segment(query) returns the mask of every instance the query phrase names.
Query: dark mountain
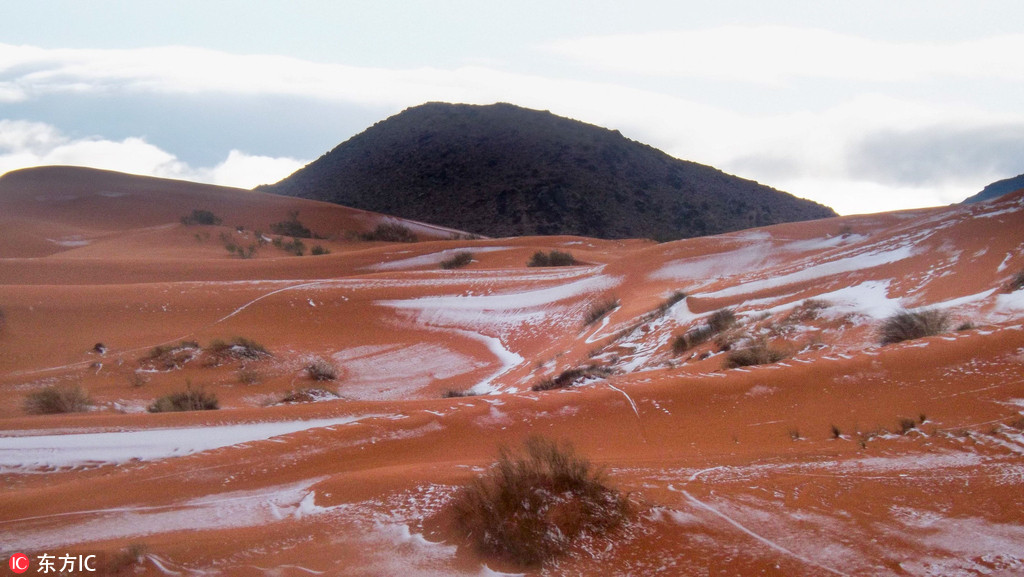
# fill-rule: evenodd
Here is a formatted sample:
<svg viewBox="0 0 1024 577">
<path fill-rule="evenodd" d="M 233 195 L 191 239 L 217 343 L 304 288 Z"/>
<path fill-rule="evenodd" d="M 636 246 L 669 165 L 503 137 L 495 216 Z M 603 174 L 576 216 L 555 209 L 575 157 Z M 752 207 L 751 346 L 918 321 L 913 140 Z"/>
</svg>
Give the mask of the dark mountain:
<svg viewBox="0 0 1024 577">
<path fill-rule="evenodd" d="M 1017 176 L 992 183 L 984 187 L 982 191 L 964 200 L 961 204 L 967 204 L 979 202 L 999 197 L 1004 195 L 1024 188 L 1024 173 Z"/>
<path fill-rule="evenodd" d="M 568 234 L 603 238 L 650 238 L 665 240 L 706 235 L 778 223 L 836 216 L 830 208 L 696 163 L 676 159 L 652 147 L 624 138 L 621 133 L 550 114 L 506 104 L 484 106 L 432 103 L 410 108 L 367 129 L 281 182 L 259 189 L 275 193 L 322 200 L 493 236 L 550 235 Z"/>
</svg>

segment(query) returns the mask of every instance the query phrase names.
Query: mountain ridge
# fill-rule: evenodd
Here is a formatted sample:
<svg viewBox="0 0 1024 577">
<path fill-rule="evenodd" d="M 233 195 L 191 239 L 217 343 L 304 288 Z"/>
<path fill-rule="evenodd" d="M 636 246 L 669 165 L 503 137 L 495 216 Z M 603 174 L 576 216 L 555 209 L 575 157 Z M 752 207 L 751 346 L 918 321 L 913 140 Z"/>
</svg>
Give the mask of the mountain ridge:
<svg viewBox="0 0 1024 577">
<path fill-rule="evenodd" d="M 256 190 L 326 201 L 497 237 L 564 234 L 603 238 L 649 238 L 669 240 L 727 232 L 777 223 L 837 216 L 832 209 L 698 163 L 677 159 L 651 146 L 628 139 L 617 131 L 505 103 L 484 106 L 433 102 L 411 108 L 378 123 L 346 141 L 282 181 Z"/>
</svg>

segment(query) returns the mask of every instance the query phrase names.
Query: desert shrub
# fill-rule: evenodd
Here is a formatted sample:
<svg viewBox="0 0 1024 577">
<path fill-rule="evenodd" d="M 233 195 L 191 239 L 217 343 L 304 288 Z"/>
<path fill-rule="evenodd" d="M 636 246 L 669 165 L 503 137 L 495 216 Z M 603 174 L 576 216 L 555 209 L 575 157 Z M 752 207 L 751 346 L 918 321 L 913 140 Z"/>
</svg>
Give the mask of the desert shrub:
<svg viewBox="0 0 1024 577">
<path fill-rule="evenodd" d="M 322 358 L 318 358 L 306 366 L 306 371 L 312 379 L 319 381 L 327 381 L 337 379 L 338 373 L 337 367 L 331 362 Z"/>
<path fill-rule="evenodd" d="M 715 312 L 708 318 L 707 323 L 708 327 L 715 333 L 719 333 L 728 329 L 735 325 L 737 321 L 734 311 L 726 307 Z"/>
<path fill-rule="evenodd" d="M 91 403 L 89 396 L 80 386 L 52 386 L 30 393 L 25 400 L 24 407 L 26 412 L 32 414 L 57 414 L 81 412 L 87 411 Z"/>
<path fill-rule="evenodd" d="M 917 424 L 915 420 L 911 418 L 900 418 L 898 422 L 898 428 L 899 434 L 904 435 L 908 434 L 911 430 L 915 429 Z"/>
<path fill-rule="evenodd" d="M 250 366 L 249 367 L 243 366 L 238 371 L 237 376 L 240 383 L 249 385 L 258 384 L 264 380 L 264 376 L 262 372 L 255 368 Z"/>
<path fill-rule="evenodd" d="M 172 370 L 180 368 L 185 364 L 195 358 L 200 350 L 198 342 L 194 341 L 182 341 L 176 345 L 161 345 L 153 348 L 143 360 L 148 361 L 159 370 Z"/>
<path fill-rule="evenodd" d="M 313 402 L 336 399 L 338 395 L 332 392 L 322 388 L 305 388 L 293 391 L 286 394 L 279 402 L 289 404 L 294 403 L 306 403 Z"/>
<path fill-rule="evenodd" d="M 279 238 L 280 239 L 275 239 L 274 245 L 284 251 L 298 256 L 302 256 L 305 254 L 306 246 L 300 238 L 293 238 L 289 241 L 286 242 Z"/>
<path fill-rule="evenodd" d="M 1013 292 L 1019 290 L 1024 289 L 1024 270 L 1022 270 L 1014 275 L 1014 276 L 1009 282 L 1007 286 L 1007 292 Z"/>
<path fill-rule="evenodd" d="M 261 344 L 255 341 L 242 337 L 235 337 L 227 342 L 216 338 L 207 348 L 207 352 L 218 362 L 230 359 L 243 360 L 259 360 L 273 355 Z"/>
<path fill-rule="evenodd" d="M 949 314 L 938 310 L 926 309 L 917 311 L 902 310 L 891 316 L 884 321 L 879 331 L 881 344 L 884 345 L 936 335 L 945 332 L 950 324 Z"/>
<path fill-rule="evenodd" d="M 469 265 L 473 260 L 473 255 L 471 252 L 463 251 L 464 252 L 459 252 L 441 262 L 440 267 L 447 270 L 460 268 Z"/>
<path fill-rule="evenodd" d="M 614 297 L 608 297 L 591 304 L 584 316 L 585 325 L 589 325 L 593 324 L 620 306 L 620 301 Z"/>
<path fill-rule="evenodd" d="M 673 306 L 679 302 L 687 298 L 688 294 L 682 291 L 675 291 L 659 305 L 657 311 L 659 315 L 663 315 Z"/>
<path fill-rule="evenodd" d="M 609 368 L 596 365 L 589 365 L 585 367 L 579 367 L 567 369 L 554 378 L 549 379 L 545 379 L 533 385 L 530 389 L 536 392 L 566 388 L 573 386 L 583 380 L 590 378 L 603 378 L 613 374 Z"/>
<path fill-rule="evenodd" d="M 696 328 L 692 329 L 681 335 L 677 335 L 672 342 L 672 349 L 674 354 L 678 355 L 690 349 L 706 342 L 714 336 L 714 332 L 708 325 L 703 325 Z"/>
<path fill-rule="evenodd" d="M 834 424 L 832 424 L 830 429 L 831 431 L 831 435 L 833 439 L 837 439 L 841 438 L 842 434 L 840 429 L 839 428 L 839 427 Z"/>
<path fill-rule="evenodd" d="M 383 223 L 378 225 L 373 231 L 360 235 L 360 238 L 365 241 L 405 242 L 417 242 L 418 238 L 409 228 L 403 225 L 395 223 Z"/>
<path fill-rule="evenodd" d="M 313 238 L 314 236 L 311 230 L 302 224 L 298 218 L 298 211 L 290 211 L 288 219 L 275 223 L 271 224 L 270 228 L 273 233 L 282 236 L 287 236 L 295 238 Z"/>
<path fill-rule="evenodd" d="M 160 398 L 148 407 L 148 411 L 154 413 L 205 410 L 219 410 L 219 402 L 214 394 L 205 392 L 203 388 L 193 388 L 190 383 L 184 391 L 174 393 Z"/>
<path fill-rule="evenodd" d="M 522 450 L 517 453 L 502 447 L 496 464 L 455 495 L 451 504 L 453 528 L 481 554 L 522 566 L 537 566 L 564 553 L 580 535 L 600 535 L 615 529 L 628 517 L 629 507 L 625 497 L 606 485 L 602 473 L 575 452 L 571 446 L 534 436 L 526 441 Z"/>
<path fill-rule="evenodd" d="M 185 225 L 221 225 L 222 219 L 216 216 L 213 212 L 206 210 L 194 209 L 191 214 L 181 217 L 180 222 Z"/>
<path fill-rule="evenodd" d="M 579 264 L 577 260 L 573 257 L 571 253 L 553 250 L 548 253 L 541 251 L 534 253 L 526 266 L 533 267 L 545 267 L 568 266 L 573 266 Z"/>
<path fill-rule="evenodd" d="M 476 396 L 478 393 L 474 392 L 469 389 L 460 390 L 456 389 L 447 389 L 442 393 L 441 398 L 459 398 Z"/>
<path fill-rule="evenodd" d="M 757 342 L 749 346 L 731 351 L 726 357 L 725 364 L 726 368 L 734 368 L 759 365 L 770 364 L 780 361 L 788 356 L 784 351 L 773 347 L 765 342 Z"/>
<path fill-rule="evenodd" d="M 330 254 L 330 250 L 318 244 L 314 246 L 311 250 L 311 254 L 314 256 L 318 256 L 323 255 Z"/>
</svg>

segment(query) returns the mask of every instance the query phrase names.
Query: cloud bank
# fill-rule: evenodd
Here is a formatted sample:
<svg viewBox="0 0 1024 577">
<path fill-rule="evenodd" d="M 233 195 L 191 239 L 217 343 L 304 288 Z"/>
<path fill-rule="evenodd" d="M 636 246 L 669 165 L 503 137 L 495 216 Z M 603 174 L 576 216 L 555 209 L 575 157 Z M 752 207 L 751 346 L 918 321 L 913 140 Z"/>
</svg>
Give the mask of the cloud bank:
<svg viewBox="0 0 1024 577">
<path fill-rule="evenodd" d="M 935 205 L 958 201 L 992 181 L 1024 172 L 1024 112 L 1017 101 L 1024 76 L 1024 34 L 938 44 L 896 43 L 821 30 L 766 26 L 735 27 L 569 39 L 534 47 L 544 64 L 530 67 L 530 74 L 496 63 L 448 68 L 388 69 L 319 62 L 272 55 L 240 55 L 192 47 L 92 50 L 54 49 L 0 44 L 0 102 L 27 113 L 0 123 L 0 172 L 34 164 L 76 164 L 245 187 L 279 180 L 304 164 L 282 146 L 270 150 L 251 138 L 264 125 L 283 144 L 309 141 L 311 124 L 324 117 L 379 118 L 430 100 L 472 103 L 511 102 L 608 127 L 679 157 L 707 164 L 828 205 L 843 214 Z M 52 121 L 30 115 L 34 104 L 88 99 L 105 116 L 116 117 L 123 102 L 153 102 L 152 118 L 160 118 L 162 102 L 191 102 L 217 110 L 258 110 L 269 101 L 282 103 L 262 116 L 239 114 L 216 123 L 201 115 L 175 114 L 192 143 L 139 133 L 110 137 L 74 125 L 74 118 Z M 210 142 L 226 143 L 236 132 L 244 142 L 223 144 L 217 159 L 183 161 L 184 148 Z M 284 120 L 304 115 L 317 117 L 290 129 Z M 323 151 L 360 130 L 338 135 Z"/>
</svg>

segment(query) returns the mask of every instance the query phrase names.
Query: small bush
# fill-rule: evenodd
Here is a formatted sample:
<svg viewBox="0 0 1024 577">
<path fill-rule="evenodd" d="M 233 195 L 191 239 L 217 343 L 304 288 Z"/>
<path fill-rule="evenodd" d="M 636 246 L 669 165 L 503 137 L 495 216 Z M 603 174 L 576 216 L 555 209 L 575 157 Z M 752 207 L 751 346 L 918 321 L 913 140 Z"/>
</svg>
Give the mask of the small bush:
<svg viewBox="0 0 1024 577">
<path fill-rule="evenodd" d="M 1024 269 L 1016 274 L 1009 282 L 1007 286 L 1007 292 L 1014 292 L 1018 290 L 1024 289 Z"/>
<path fill-rule="evenodd" d="M 242 337 L 234 337 L 228 342 L 218 339 L 213 340 L 206 351 L 211 355 L 211 365 L 216 365 L 228 360 L 260 360 L 273 355 L 261 344 L 252 340 Z"/>
<path fill-rule="evenodd" d="M 710 316 L 707 321 L 708 327 L 715 333 L 720 333 L 734 326 L 737 322 L 735 314 L 731 309 L 725 308 L 717 311 Z"/>
<path fill-rule="evenodd" d="M 200 350 L 198 342 L 194 341 L 182 341 L 176 345 L 161 345 L 153 348 L 143 360 L 148 361 L 159 370 L 172 370 L 181 368 L 182 366 L 196 357 Z"/>
<path fill-rule="evenodd" d="M 568 369 L 551 379 L 545 379 L 533 385 L 530 390 L 537 392 L 565 388 L 573 386 L 579 382 L 589 378 L 603 378 L 613 374 L 610 369 L 596 365 L 591 365 L 584 367 L 580 367 Z"/>
<path fill-rule="evenodd" d="M 216 216 L 213 212 L 206 210 L 194 209 L 190 215 L 182 216 L 180 220 L 183 225 L 221 225 L 222 219 Z"/>
<path fill-rule="evenodd" d="M 460 398 L 476 396 L 478 393 L 473 392 L 469 389 L 462 390 L 454 389 L 447 389 L 442 393 L 441 398 Z"/>
<path fill-rule="evenodd" d="M 831 424 L 831 434 L 833 439 L 837 439 L 841 438 L 841 431 L 838 426 L 837 427 L 834 423 L 832 426 Z"/>
<path fill-rule="evenodd" d="M 585 325 L 590 326 L 620 306 L 620 301 L 614 297 L 609 297 L 593 303 L 585 313 L 584 318 Z"/>
<path fill-rule="evenodd" d="M 302 256 L 305 254 L 306 246 L 299 238 L 293 238 L 289 241 L 286 242 L 279 238 L 274 240 L 274 245 L 283 250 L 296 256 Z"/>
<path fill-rule="evenodd" d="M 692 348 L 700 345 L 711 339 L 714 335 L 714 331 L 707 325 L 702 325 L 674 338 L 672 342 L 672 349 L 674 354 L 678 355 Z"/>
<path fill-rule="evenodd" d="M 58 414 L 83 412 L 88 411 L 91 401 L 87 393 L 80 386 L 69 386 L 63 387 L 51 386 L 29 394 L 25 401 L 24 407 L 26 412 L 30 414 Z"/>
<path fill-rule="evenodd" d="M 533 267 L 544 267 L 573 266 L 579 264 L 577 260 L 573 257 L 571 253 L 553 250 L 548 253 L 541 251 L 534 253 L 526 266 Z"/>
<path fill-rule="evenodd" d="M 947 331 L 950 324 L 949 315 L 943 311 L 927 309 L 913 312 L 905 310 L 898 312 L 884 321 L 880 329 L 880 343 L 886 345 L 936 335 Z"/>
<path fill-rule="evenodd" d="M 305 388 L 294 391 L 291 391 L 282 398 L 280 402 L 285 404 L 298 403 L 305 403 L 329 400 L 337 399 L 338 395 L 333 392 L 320 388 Z"/>
<path fill-rule="evenodd" d="M 784 351 L 773 347 L 764 342 L 757 342 L 747 347 L 730 351 L 726 358 L 725 365 L 728 368 L 735 368 L 776 363 L 782 360 L 788 356 Z"/>
<path fill-rule="evenodd" d="M 214 394 L 205 392 L 202 388 L 194 389 L 190 383 L 185 391 L 171 394 L 157 399 L 147 410 L 152 413 L 206 410 L 219 410 L 219 402 Z"/>
<path fill-rule="evenodd" d="M 382 223 L 377 226 L 374 231 L 360 235 L 360 238 L 365 241 L 404 242 L 409 243 L 418 241 L 416 235 L 407 227 L 403 225 L 394 223 Z"/>
<path fill-rule="evenodd" d="M 302 224 L 298 219 L 298 211 L 290 211 L 288 219 L 272 224 L 270 228 L 273 233 L 282 236 L 287 236 L 295 238 L 313 238 L 314 236 L 311 230 Z"/>
<path fill-rule="evenodd" d="M 493 467 L 455 495 L 451 504 L 453 528 L 481 554 L 526 567 L 537 566 L 564 553 L 580 535 L 600 535 L 615 529 L 627 518 L 629 511 L 628 501 L 619 492 L 607 486 L 600 471 L 595 469 L 588 460 L 577 455 L 571 446 L 538 437 L 527 439 L 521 453 L 502 448 Z"/>
<path fill-rule="evenodd" d="M 311 254 L 314 256 L 318 256 L 323 255 L 330 254 L 330 250 L 318 244 L 314 246 L 311 250 Z"/>
<path fill-rule="evenodd" d="M 911 430 L 915 429 L 917 424 L 915 420 L 911 418 L 900 418 L 898 422 L 898 429 L 900 435 L 904 435 L 908 434 Z"/>
<path fill-rule="evenodd" d="M 473 254 L 470 252 L 459 252 L 454 255 L 440 262 L 440 268 L 448 270 L 461 268 L 470 264 L 473 260 Z"/>
<path fill-rule="evenodd" d="M 679 302 L 687 298 L 688 294 L 682 291 L 675 291 L 660 304 L 657 310 L 659 315 L 664 315 L 673 306 Z"/>
<path fill-rule="evenodd" d="M 306 371 L 312 379 L 319 381 L 329 381 L 336 380 L 338 375 L 338 368 L 331 362 L 322 358 L 318 358 L 306 367 Z"/>
</svg>

